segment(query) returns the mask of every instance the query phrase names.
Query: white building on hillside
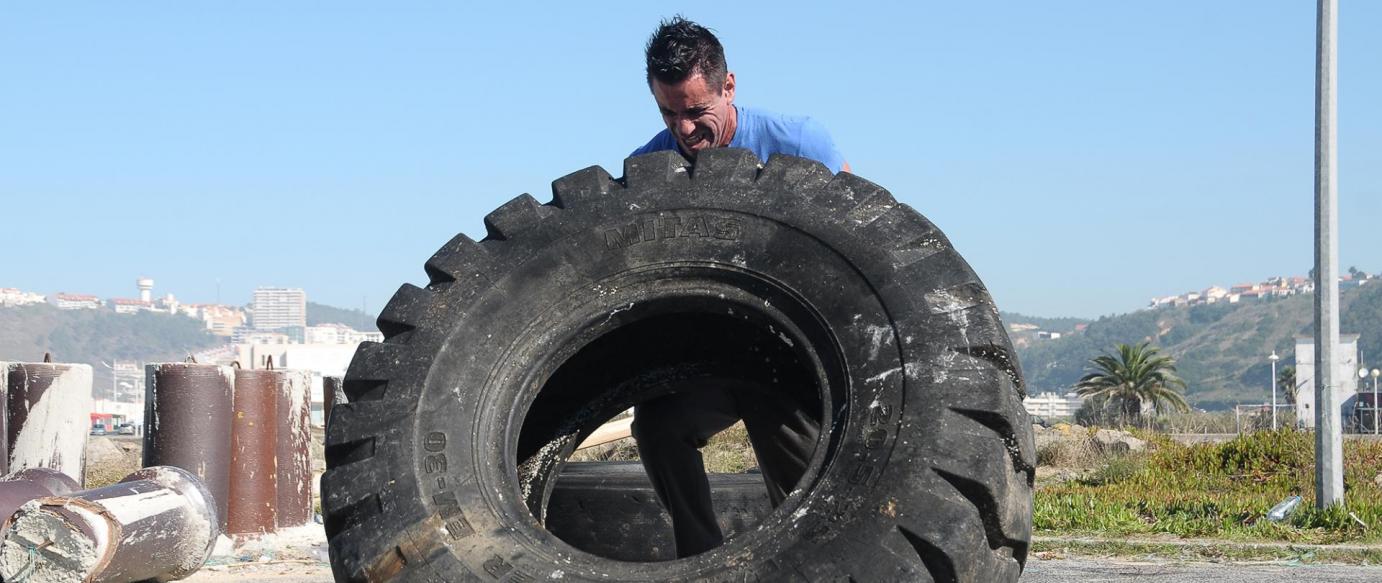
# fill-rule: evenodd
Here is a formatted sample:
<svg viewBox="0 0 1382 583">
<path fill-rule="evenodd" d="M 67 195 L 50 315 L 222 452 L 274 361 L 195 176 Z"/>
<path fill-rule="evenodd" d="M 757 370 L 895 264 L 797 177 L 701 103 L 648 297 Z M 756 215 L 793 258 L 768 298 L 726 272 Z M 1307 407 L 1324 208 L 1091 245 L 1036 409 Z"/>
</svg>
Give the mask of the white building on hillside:
<svg viewBox="0 0 1382 583">
<path fill-rule="evenodd" d="M 237 345 L 284 345 L 293 343 L 292 339 L 289 335 L 279 332 L 257 331 L 250 329 L 241 329 L 236 331 L 233 337 L 233 343 Z"/>
<path fill-rule="evenodd" d="M 304 344 L 358 344 L 364 341 L 383 342 L 383 335 L 379 332 L 361 332 L 342 324 L 324 324 L 320 326 L 309 326 L 304 329 Z"/>
<path fill-rule="evenodd" d="M 59 309 L 65 310 L 86 309 L 99 309 L 103 307 L 103 302 L 97 296 L 84 294 L 78 294 L 58 293 L 53 298 L 53 304 Z"/>
<path fill-rule="evenodd" d="M 6 307 L 39 304 L 45 303 L 46 299 L 44 295 L 31 292 L 27 292 L 14 288 L 0 288 L 0 306 Z"/>
<path fill-rule="evenodd" d="M 1083 398 L 1072 391 L 1063 395 L 1055 392 L 1046 392 L 1035 395 L 1029 395 L 1023 403 L 1029 415 L 1047 418 L 1073 417 L 1083 404 Z"/>
<path fill-rule="evenodd" d="M 154 307 L 152 303 L 144 301 L 140 299 L 126 298 L 113 298 L 109 302 L 116 313 L 129 314 L 135 313 L 141 311 L 152 311 Z"/>
<path fill-rule="evenodd" d="M 1297 389 L 1295 403 L 1298 425 L 1312 429 L 1315 425 L 1315 406 L 1316 386 L 1315 349 L 1314 337 L 1296 337 L 1295 355 L 1296 361 L 1295 365 Z M 1357 343 L 1359 334 L 1341 334 L 1335 361 L 1335 379 L 1338 384 L 1334 389 L 1334 398 L 1344 420 L 1348 419 L 1352 412 L 1353 400 L 1358 390 L 1357 373 L 1359 366 L 1358 347 Z"/>
<path fill-rule="evenodd" d="M 323 378 L 327 376 L 343 377 L 359 344 L 308 344 L 290 343 L 286 344 L 235 344 L 235 359 L 245 368 L 264 369 L 271 357 L 275 369 L 307 370 L 311 372 L 311 391 L 312 423 L 322 424 L 322 408 L 324 385 Z"/>
<path fill-rule="evenodd" d="M 301 328 L 306 326 L 306 295 L 304 290 L 297 288 L 282 288 L 260 287 L 253 292 L 253 327 L 257 330 L 272 330 L 293 327 Z"/>
<path fill-rule="evenodd" d="M 339 324 L 331 325 L 302 328 L 304 342 L 297 341 L 293 336 L 279 332 L 266 332 L 242 331 L 236 334 L 236 340 L 226 351 L 206 352 L 199 354 L 198 362 L 204 362 L 203 357 L 212 362 L 227 364 L 234 360 L 247 369 L 264 369 L 272 359 L 274 369 L 310 370 L 311 376 L 313 423 L 320 423 L 323 392 L 323 378 L 329 376 L 343 377 L 359 344 L 364 341 L 382 341 L 382 334 L 375 332 L 361 332 Z"/>
<path fill-rule="evenodd" d="M 214 335 L 225 337 L 233 336 L 236 329 L 244 326 L 247 320 L 247 316 L 243 310 L 232 306 L 213 304 L 207 304 L 199 306 L 200 316 L 206 325 L 208 330 Z"/>
</svg>

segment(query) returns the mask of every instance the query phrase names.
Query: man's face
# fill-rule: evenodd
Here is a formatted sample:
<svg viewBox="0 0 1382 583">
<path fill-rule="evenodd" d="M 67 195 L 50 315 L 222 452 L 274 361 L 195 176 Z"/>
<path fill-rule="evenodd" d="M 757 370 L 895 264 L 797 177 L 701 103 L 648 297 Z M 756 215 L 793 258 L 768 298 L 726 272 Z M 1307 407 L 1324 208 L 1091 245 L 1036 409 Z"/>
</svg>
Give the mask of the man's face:
<svg viewBox="0 0 1382 583">
<path fill-rule="evenodd" d="M 666 84 L 654 79 L 651 88 L 665 124 L 676 140 L 683 153 L 694 159 L 698 152 L 707 148 L 727 146 L 732 138 L 737 120 L 732 103 L 734 96 L 734 77 L 732 72 L 727 74 L 723 87 L 712 88 L 700 73 L 696 72 L 678 84 Z"/>
</svg>

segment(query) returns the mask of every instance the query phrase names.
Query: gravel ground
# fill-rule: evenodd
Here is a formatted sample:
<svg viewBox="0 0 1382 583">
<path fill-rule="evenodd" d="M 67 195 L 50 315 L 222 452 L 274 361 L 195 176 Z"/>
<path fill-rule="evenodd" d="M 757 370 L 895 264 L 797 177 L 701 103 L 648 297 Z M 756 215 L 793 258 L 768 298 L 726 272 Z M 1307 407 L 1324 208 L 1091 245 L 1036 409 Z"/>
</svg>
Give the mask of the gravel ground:
<svg viewBox="0 0 1382 583">
<path fill-rule="evenodd" d="M 1382 566 L 1297 565 L 1280 563 L 1261 564 L 1178 562 L 1153 562 L 1105 558 L 1079 558 L 1044 560 L 1033 558 L 1028 564 L 1021 583 L 1092 583 L 1115 582 L 1162 583 L 1238 582 L 1265 583 L 1330 583 L 1375 582 L 1382 581 Z"/>
<path fill-rule="evenodd" d="M 1111 582 L 1170 583 L 1242 582 L 1247 583 L 1375 583 L 1382 580 L 1382 567 L 1337 566 L 1332 565 L 1246 564 L 1154 562 L 1099 558 L 1083 558 L 1043 560 L 1033 558 L 1028 564 L 1021 583 L 1096 583 Z M 191 583 L 313 583 L 331 581 L 330 567 L 323 563 L 311 562 L 273 562 L 207 568 L 184 581 Z"/>
<path fill-rule="evenodd" d="M 270 562 L 266 563 L 214 566 L 206 567 L 183 581 L 191 583 L 312 583 L 333 581 L 329 565 L 318 562 Z"/>
</svg>

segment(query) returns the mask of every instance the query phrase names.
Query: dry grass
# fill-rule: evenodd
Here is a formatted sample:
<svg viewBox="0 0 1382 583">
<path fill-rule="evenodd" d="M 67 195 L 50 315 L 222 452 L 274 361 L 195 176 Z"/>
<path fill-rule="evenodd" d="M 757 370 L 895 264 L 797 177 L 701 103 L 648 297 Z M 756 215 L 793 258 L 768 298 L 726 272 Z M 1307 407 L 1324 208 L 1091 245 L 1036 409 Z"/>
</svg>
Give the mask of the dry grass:
<svg viewBox="0 0 1382 583">
<path fill-rule="evenodd" d="M 741 421 L 714 436 L 701 451 L 707 473 L 741 473 L 758 465 L 745 427 Z M 617 441 L 577 451 L 568 459 L 575 462 L 590 461 L 635 461 L 639 459 L 637 448 L 633 438 L 625 438 Z"/>
<path fill-rule="evenodd" d="M 1053 441 L 1042 445 L 1037 451 L 1037 466 L 1057 468 L 1072 468 L 1081 469 L 1094 467 L 1103 461 L 1104 457 L 1091 440 L 1084 436 Z"/>
<path fill-rule="evenodd" d="M 630 437 L 573 452 L 568 461 L 573 462 L 616 461 L 635 461 L 639 459 L 638 452 L 634 439 Z"/>
<path fill-rule="evenodd" d="M 756 458 L 749 440 L 747 432 L 743 422 L 739 422 L 713 437 L 707 445 L 701 450 L 707 473 L 740 473 L 757 466 Z"/>
</svg>

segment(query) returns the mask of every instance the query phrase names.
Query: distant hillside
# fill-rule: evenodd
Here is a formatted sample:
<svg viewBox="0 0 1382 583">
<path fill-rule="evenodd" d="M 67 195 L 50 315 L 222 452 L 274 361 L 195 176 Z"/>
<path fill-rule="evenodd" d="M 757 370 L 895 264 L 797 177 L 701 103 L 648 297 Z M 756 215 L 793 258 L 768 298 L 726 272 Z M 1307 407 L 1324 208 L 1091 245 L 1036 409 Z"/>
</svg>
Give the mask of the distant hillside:
<svg viewBox="0 0 1382 583">
<path fill-rule="evenodd" d="M 1069 333 L 1074 331 L 1077 325 L 1090 322 L 1086 318 L 1060 317 L 1052 318 L 1029 316 L 1017 313 L 999 312 L 1005 325 L 1022 324 L 1029 324 L 1038 326 L 1040 330 L 1051 332 Z"/>
<path fill-rule="evenodd" d="M 118 314 L 107 309 L 93 310 L 60 310 L 46 304 L 17 307 L 0 307 L 0 361 L 41 361 L 45 352 L 52 352 L 55 361 L 90 364 L 93 368 L 94 382 L 98 391 L 112 383 L 109 371 L 101 362 L 122 361 L 156 362 L 181 361 L 192 353 L 223 345 L 229 339 L 208 334 L 201 321 L 189 317 L 149 312 Z M 309 302 L 307 306 L 308 324 L 341 323 L 363 331 L 376 331 L 375 316 L 356 310 L 347 310 Z"/>
<path fill-rule="evenodd" d="M 343 309 L 316 303 L 308 302 L 306 315 L 307 325 L 312 326 L 330 323 L 344 324 L 360 331 L 377 331 L 376 316 L 357 309 Z"/>
<path fill-rule="evenodd" d="M 1063 336 L 1058 339 L 1039 339 L 1031 332 L 1012 334 L 1031 392 L 1068 390 L 1084 373 L 1088 360 L 1120 343 L 1149 340 L 1176 358 L 1182 375 L 1189 384 L 1188 398 L 1201 408 L 1223 408 L 1238 402 L 1259 402 L 1268 397 L 1271 385 L 1268 355 L 1274 349 L 1282 358 L 1278 366 L 1294 365 L 1294 337 L 1310 334 L 1314 301 L 1309 295 L 1281 298 L 1141 311 L 1089 321 L 1076 318 L 1040 318 L 1010 313 L 1002 314 L 1006 324 L 1026 323 Z M 46 305 L 0 308 L 0 360 L 38 361 L 47 350 L 59 361 L 93 364 L 97 388 L 110 385 L 109 372 L 99 363 L 113 359 L 150 362 L 183 360 L 187 354 L 222 345 L 226 340 L 209 334 L 198 319 L 155 313 L 117 314 L 107 310 L 62 311 Z M 1360 345 L 1368 366 L 1382 366 L 1382 283 L 1347 290 L 1342 296 L 1342 332 L 1361 334 Z M 377 331 L 374 314 L 311 303 L 307 307 L 308 324 L 341 323 L 359 330 Z M 1082 332 L 1074 330 L 1081 323 L 1088 324 Z"/>
<path fill-rule="evenodd" d="M 100 363 L 114 360 L 152 362 L 183 361 L 188 354 L 223 344 L 225 340 L 207 333 L 202 322 L 188 317 L 149 312 L 118 314 L 108 310 L 59 310 L 48 305 L 0 308 L 0 360 L 36 362 L 41 361 L 45 352 L 51 352 L 56 362 L 92 364 L 95 385 L 99 388 L 110 386 L 110 371 Z"/>
<path fill-rule="evenodd" d="M 1295 336 L 1312 334 L 1313 297 L 1303 296 L 1246 301 L 1236 304 L 1218 304 L 1146 310 L 1091 321 L 1084 332 L 1064 336 L 1060 339 L 1021 343 L 1017 352 L 1032 392 L 1067 390 L 1084 374 L 1088 359 L 1113 348 L 1115 343 L 1133 343 L 1148 340 L 1177 359 L 1180 372 L 1188 384 L 1187 395 L 1192 404 L 1204 408 L 1224 408 L 1239 402 L 1260 402 L 1268 398 L 1271 385 L 1270 364 L 1266 357 L 1274 350 L 1283 357 L 1278 366 L 1294 366 Z M 1342 295 L 1341 331 L 1360 334 L 1360 348 L 1371 367 L 1382 363 L 1382 285 L 1369 285 L 1347 291 Z"/>
</svg>

